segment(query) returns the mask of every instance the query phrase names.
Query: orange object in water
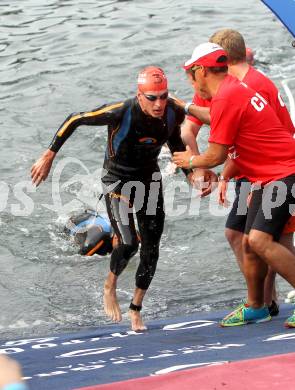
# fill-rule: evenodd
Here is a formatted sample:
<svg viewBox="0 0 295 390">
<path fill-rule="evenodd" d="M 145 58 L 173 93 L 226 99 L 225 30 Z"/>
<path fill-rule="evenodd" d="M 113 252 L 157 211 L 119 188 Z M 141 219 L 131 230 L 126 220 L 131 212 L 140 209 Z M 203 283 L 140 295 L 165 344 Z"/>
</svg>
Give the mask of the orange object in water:
<svg viewBox="0 0 295 390">
<path fill-rule="evenodd" d="M 254 63 L 254 54 L 255 54 L 253 50 L 251 48 L 247 47 L 246 50 L 246 60 L 249 65 L 253 65 Z"/>
</svg>

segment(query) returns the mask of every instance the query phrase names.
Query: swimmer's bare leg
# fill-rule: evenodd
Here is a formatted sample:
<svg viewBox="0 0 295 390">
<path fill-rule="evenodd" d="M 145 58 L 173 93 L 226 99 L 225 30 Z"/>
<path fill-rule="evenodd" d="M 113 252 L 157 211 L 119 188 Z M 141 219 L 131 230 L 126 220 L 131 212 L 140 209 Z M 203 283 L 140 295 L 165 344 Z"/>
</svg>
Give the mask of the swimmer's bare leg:
<svg viewBox="0 0 295 390">
<path fill-rule="evenodd" d="M 104 310 L 107 315 L 112 321 L 116 322 L 120 322 L 122 319 L 121 311 L 120 307 L 118 303 L 116 292 L 117 285 L 117 281 L 118 277 L 113 273 L 110 271 L 105 281 L 104 288 L 104 295 L 103 299 L 104 303 Z"/>
<path fill-rule="evenodd" d="M 135 287 L 134 296 L 130 305 L 129 312 L 129 317 L 131 321 L 131 327 L 133 331 L 140 331 L 145 330 L 147 329 L 143 322 L 140 312 L 142 305 L 143 299 L 145 295 L 147 290 L 143 290 Z"/>
</svg>

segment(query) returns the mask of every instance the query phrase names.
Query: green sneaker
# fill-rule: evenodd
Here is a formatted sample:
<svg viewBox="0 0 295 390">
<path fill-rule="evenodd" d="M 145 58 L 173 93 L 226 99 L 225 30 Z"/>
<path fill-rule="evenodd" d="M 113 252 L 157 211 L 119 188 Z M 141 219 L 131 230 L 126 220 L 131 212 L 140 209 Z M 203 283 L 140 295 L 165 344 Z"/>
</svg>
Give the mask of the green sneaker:
<svg viewBox="0 0 295 390">
<path fill-rule="evenodd" d="M 288 317 L 285 322 L 285 324 L 284 322 L 285 327 L 290 328 L 295 328 L 295 309 L 293 313 L 290 317 Z"/>
<path fill-rule="evenodd" d="M 269 311 L 267 306 L 263 306 L 262 308 L 257 309 L 251 308 L 247 303 L 242 303 L 232 312 L 225 317 L 219 324 L 223 327 L 238 326 L 245 325 L 251 323 L 256 323 L 265 322 L 271 320 L 271 316 L 269 315 Z M 295 321 L 295 316 L 294 319 Z"/>
</svg>

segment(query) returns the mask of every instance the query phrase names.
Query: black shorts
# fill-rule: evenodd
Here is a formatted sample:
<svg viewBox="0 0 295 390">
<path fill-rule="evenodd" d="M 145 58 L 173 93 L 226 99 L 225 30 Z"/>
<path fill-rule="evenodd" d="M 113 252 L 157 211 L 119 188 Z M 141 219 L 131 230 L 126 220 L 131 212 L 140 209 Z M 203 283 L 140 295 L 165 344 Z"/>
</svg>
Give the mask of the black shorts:
<svg viewBox="0 0 295 390">
<path fill-rule="evenodd" d="M 250 192 L 251 184 L 246 178 L 241 178 L 236 181 L 235 191 L 236 195 L 235 199 L 233 203 L 232 208 L 228 216 L 226 223 L 226 228 L 234 230 L 241 232 L 244 232 L 246 224 L 247 216 L 247 200 L 249 192 Z M 242 186 L 242 191 L 240 190 Z"/>
<path fill-rule="evenodd" d="M 295 174 L 289 176 L 270 183 L 261 189 L 256 189 L 253 191 L 251 201 L 249 206 L 245 230 L 245 233 L 248 234 L 252 228 L 272 235 L 275 241 L 279 240 L 285 225 L 295 209 Z M 293 194 L 292 193 L 293 184 L 294 185 Z"/>
</svg>

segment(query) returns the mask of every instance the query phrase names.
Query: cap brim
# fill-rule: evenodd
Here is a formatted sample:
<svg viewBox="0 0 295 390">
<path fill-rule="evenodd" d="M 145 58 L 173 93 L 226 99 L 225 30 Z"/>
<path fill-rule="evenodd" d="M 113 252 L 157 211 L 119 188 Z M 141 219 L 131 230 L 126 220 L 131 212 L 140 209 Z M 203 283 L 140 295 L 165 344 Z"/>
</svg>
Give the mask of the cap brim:
<svg viewBox="0 0 295 390">
<path fill-rule="evenodd" d="M 182 66 L 183 69 L 187 70 L 191 68 L 194 63 L 194 60 L 193 62 L 191 58 L 190 60 L 186 61 Z"/>
<path fill-rule="evenodd" d="M 218 58 L 222 56 L 223 56 L 227 57 L 227 53 L 222 49 L 215 51 L 211 53 L 209 53 L 197 59 L 192 58 L 185 62 L 183 66 L 182 67 L 186 70 L 190 69 L 193 65 L 200 65 L 208 67 L 213 67 L 218 66 L 222 67 L 227 65 L 227 61 L 221 62 L 217 62 Z"/>
</svg>

